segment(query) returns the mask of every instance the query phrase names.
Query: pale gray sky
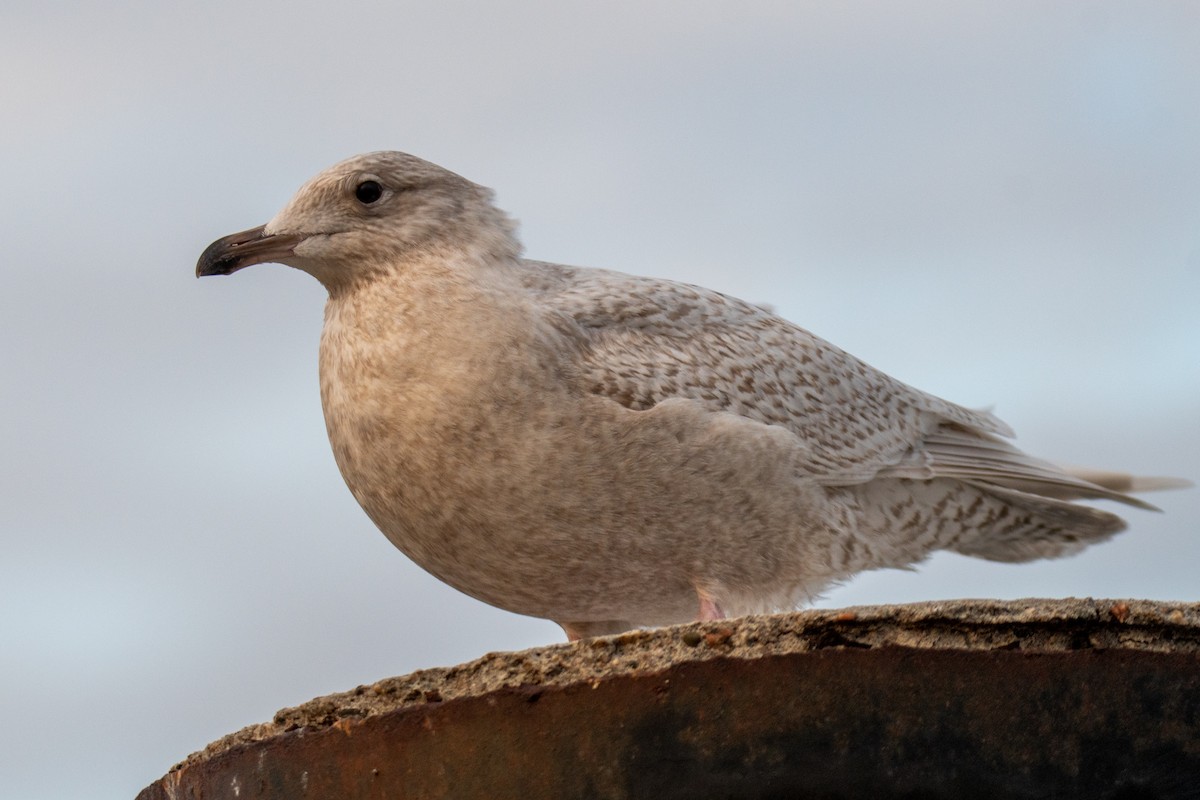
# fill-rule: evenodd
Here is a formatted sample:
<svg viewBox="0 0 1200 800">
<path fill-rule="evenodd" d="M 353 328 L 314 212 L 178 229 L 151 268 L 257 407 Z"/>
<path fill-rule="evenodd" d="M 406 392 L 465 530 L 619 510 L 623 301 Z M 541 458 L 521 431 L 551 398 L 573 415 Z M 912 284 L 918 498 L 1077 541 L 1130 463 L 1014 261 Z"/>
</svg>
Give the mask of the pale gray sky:
<svg viewBox="0 0 1200 800">
<path fill-rule="evenodd" d="M 266 221 L 309 175 L 346 156 L 371 149 L 405 149 L 497 189 L 500 204 L 520 220 L 529 256 L 686 280 L 774 306 L 784 315 L 908 382 L 967 405 L 993 405 L 1032 453 L 1069 462 L 1200 479 L 1200 6 L 1191 2 L 606 2 L 93 3 L 16 2 L 0 18 L 0 259 L 6 279 L 1 299 L 0 704 L 11 723 L 0 734 L 0 792 L 7 798 L 130 798 L 177 760 L 218 736 L 317 695 L 421 668 L 562 639 L 557 626 L 500 612 L 456 593 L 415 568 L 376 531 L 345 490 L 327 449 L 314 367 L 324 293 L 308 276 L 279 267 L 257 267 L 225 280 L 195 281 L 194 260 L 212 238 Z M 965 596 L 1113 596 L 1200 600 L 1200 490 L 1156 495 L 1165 515 L 1129 511 L 1131 531 L 1072 560 L 1014 567 L 939 556 L 914 572 L 869 574 L 828 595 L 827 606 Z"/>
</svg>

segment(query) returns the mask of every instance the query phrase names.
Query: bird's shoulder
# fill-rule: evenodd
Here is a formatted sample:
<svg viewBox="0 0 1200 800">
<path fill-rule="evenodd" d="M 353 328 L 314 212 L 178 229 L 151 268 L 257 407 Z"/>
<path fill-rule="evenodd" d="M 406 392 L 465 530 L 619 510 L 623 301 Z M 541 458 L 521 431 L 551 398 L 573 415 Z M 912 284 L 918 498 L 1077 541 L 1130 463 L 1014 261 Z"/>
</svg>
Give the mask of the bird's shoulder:
<svg viewBox="0 0 1200 800">
<path fill-rule="evenodd" d="M 568 315 L 579 324 L 593 330 L 656 330 L 663 335 L 672 335 L 691 325 L 707 323 L 735 324 L 767 313 L 764 309 L 705 288 L 668 280 L 634 275 L 606 269 L 570 266 L 539 261 L 521 260 L 518 273 L 522 286 L 535 302 L 549 310 Z"/>
</svg>

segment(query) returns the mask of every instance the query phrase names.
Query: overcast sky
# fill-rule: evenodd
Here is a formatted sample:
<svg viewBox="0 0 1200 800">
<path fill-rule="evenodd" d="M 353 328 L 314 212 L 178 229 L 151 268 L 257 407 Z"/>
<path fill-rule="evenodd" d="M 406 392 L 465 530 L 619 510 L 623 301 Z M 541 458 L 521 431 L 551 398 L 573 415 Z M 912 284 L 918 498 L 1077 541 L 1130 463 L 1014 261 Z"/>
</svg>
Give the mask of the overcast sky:
<svg viewBox="0 0 1200 800">
<path fill-rule="evenodd" d="M 213 238 L 267 221 L 306 178 L 337 160 L 368 149 L 405 149 L 497 190 L 499 204 L 519 219 L 529 256 L 683 280 L 775 306 L 780 313 L 909 383 L 969 406 L 994 406 L 1029 450 L 1052 460 L 1200 478 L 1200 6 L 1193 2 L 635 2 L 587 3 L 339 2 L 8 2 L 0 16 L 0 368 L 0 537 L 0 783 L 4 798 L 128 798 L 207 741 L 312 697 L 413 670 L 563 639 L 554 624 L 510 615 L 463 596 L 421 572 L 379 534 L 346 491 L 328 449 L 317 393 L 316 354 L 324 292 L 309 276 L 274 265 L 197 283 L 194 260 Z M 1200 489 L 1155 495 L 1164 515 L 1129 510 L 1130 531 L 1071 560 L 1013 567 L 939 555 L 913 572 L 866 574 L 825 597 L 826 606 L 956 597 L 1089 596 L 1200 600 Z"/>
</svg>

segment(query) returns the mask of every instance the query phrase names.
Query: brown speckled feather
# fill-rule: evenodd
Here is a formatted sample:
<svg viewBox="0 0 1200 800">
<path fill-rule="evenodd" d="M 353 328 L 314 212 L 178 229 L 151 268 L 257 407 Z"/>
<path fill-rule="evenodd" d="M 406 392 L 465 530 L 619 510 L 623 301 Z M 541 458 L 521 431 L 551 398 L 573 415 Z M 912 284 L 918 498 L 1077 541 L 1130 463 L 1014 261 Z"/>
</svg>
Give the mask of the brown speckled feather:
<svg viewBox="0 0 1200 800">
<path fill-rule="evenodd" d="M 351 492 L 387 537 L 425 569 L 468 594 L 511 611 L 554 619 L 573 637 L 664 623 L 791 607 L 861 570 L 911 565 L 939 548 L 1002 561 L 1060 556 L 1109 537 L 1124 526 L 1115 515 L 1069 502 L 1076 498 L 1108 498 L 1143 506 L 1123 492 L 1179 484 L 1101 472 L 1072 473 L 1026 455 L 1004 440 L 1012 431 L 990 414 L 961 407 L 909 387 L 761 307 L 695 286 L 521 259 L 512 222 L 491 204 L 491 192 L 443 169 L 404 153 L 374 153 L 347 160 L 314 177 L 268 225 L 218 240 L 201 256 L 197 274 L 227 274 L 254 263 L 280 261 L 315 275 L 329 291 L 320 355 L 322 401 L 333 454 Z"/>
<path fill-rule="evenodd" d="M 989 413 L 969 410 L 919 391 L 875 369 L 824 340 L 758 306 L 699 287 L 602 270 L 574 268 L 526 260 L 521 278 L 541 306 L 565 315 L 586 332 L 588 345 L 578 365 L 589 390 L 634 409 L 647 409 L 667 398 L 688 398 L 711 410 L 731 412 L 766 424 L 782 426 L 798 436 L 811 452 L 811 472 L 830 485 L 862 482 L 909 456 L 930 433 L 950 423 L 984 434 L 1012 435 L 1009 428 Z"/>
</svg>

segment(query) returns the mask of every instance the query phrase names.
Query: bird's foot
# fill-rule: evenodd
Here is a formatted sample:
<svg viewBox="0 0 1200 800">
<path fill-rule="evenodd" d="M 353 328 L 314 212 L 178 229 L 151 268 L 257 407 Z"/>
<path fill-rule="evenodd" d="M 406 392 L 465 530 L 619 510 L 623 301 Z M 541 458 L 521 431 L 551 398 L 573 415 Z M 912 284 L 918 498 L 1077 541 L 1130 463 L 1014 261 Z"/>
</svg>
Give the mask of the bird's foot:
<svg viewBox="0 0 1200 800">
<path fill-rule="evenodd" d="M 564 622 L 558 623 L 567 635 L 569 641 L 574 642 L 586 638 L 621 633 L 633 629 L 635 625 L 626 621 L 610 620 L 608 621 Z"/>
</svg>

